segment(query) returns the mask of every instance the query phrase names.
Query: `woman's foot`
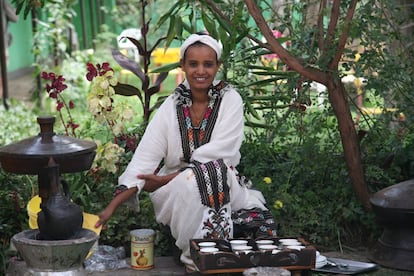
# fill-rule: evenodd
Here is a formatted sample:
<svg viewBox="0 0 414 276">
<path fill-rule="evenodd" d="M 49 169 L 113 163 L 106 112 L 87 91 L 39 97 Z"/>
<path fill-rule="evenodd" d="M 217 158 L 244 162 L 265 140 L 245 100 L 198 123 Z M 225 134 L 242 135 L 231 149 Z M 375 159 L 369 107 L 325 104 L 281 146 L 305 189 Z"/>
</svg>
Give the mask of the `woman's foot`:
<svg viewBox="0 0 414 276">
<path fill-rule="evenodd" d="M 194 269 L 194 267 L 186 265 L 185 268 L 186 270 L 186 274 L 189 275 L 200 275 L 202 274 L 198 271 Z"/>
</svg>

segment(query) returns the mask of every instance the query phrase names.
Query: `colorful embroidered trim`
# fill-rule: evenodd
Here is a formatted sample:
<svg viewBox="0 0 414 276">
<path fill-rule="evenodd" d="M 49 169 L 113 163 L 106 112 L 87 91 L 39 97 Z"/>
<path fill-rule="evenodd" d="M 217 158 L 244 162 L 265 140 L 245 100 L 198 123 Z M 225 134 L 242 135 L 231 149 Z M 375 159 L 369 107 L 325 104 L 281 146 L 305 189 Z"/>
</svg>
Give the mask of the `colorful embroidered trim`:
<svg viewBox="0 0 414 276">
<path fill-rule="evenodd" d="M 201 164 L 203 163 L 194 163 L 192 168 L 195 174 L 197 181 L 202 204 L 211 208 L 213 208 L 217 211 L 230 201 L 229 190 L 227 183 L 227 168 L 222 159 L 220 159 Z"/>
<path fill-rule="evenodd" d="M 192 105 L 191 92 L 184 84 L 179 85 L 175 90 L 175 94 L 177 97 L 177 115 L 180 129 L 184 159 L 185 162 L 190 163 L 191 156 L 194 150 L 205 143 L 209 142 L 217 118 L 222 96 L 227 86 L 224 82 L 220 82 L 219 84 L 210 88 L 208 94 L 210 97 L 207 109 L 205 113 L 199 128 L 195 128 L 192 124 L 190 114 L 190 106 Z"/>
</svg>

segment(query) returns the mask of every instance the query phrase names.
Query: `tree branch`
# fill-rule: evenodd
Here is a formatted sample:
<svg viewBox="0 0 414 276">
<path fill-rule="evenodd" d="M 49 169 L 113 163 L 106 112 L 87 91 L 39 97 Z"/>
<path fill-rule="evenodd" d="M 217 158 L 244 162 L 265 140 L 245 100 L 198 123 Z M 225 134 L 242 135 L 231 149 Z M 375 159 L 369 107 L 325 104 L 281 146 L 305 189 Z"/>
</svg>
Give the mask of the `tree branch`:
<svg viewBox="0 0 414 276">
<path fill-rule="evenodd" d="M 291 55 L 279 42 L 274 36 L 262 14 L 262 12 L 255 3 L 255 0 L 244 0 L 247 6 L 250 14 L 254 19 L 257 25 L 266 39 L 269 44 L 272 51 L 278 55 L 280 59 L 292 69 L 300 74 L 306 78 L 313 80 L 326 85 L 327 81 L 326 74 L 319 70 L 315 68 L 311 67 L 306 67 L 301 63 L 299 59 Z"/>
<path fill-rule="evenodd" d="M 352 0 L 351 6 L 348 9 L 347 14 L 345 18 L 345 28 L 344 28 L 342 33 L 340 36 L 337 47 L 335 56 L 331 62 L 329 66 L 330 69 L 334 69 L 333 68 L 337 69 L 343 53 L 349 33 L 351 22 L 355 12 L 357 3 L 358 0 Z"/>
<path fill-rule="evenodd" d="M 327 52 L 331 49 L 332 49 L 332 43 L 334 39 L 335 35 L 335 31 L 339 17 L 340 11 L 340 0 L 334 0 L 333 5 L 331 10 L 331 14 L 329 23 L 325 40 L 324 45 L 324 49 L 322 55 L 324 56 L 328 54 Z"/>
<path fill-rule="evenodd" d="M 328 0 L 322 0 L 320 4 L 317 23 L 318 31 L 317 38 L 318 36 L 318 47 L 321 52 L 324 50 L 323 47 L 324 43 L 323 45 L 324 28 L 323 23 L 324 11 L 326 7 L 326 1 Z"/>
</svg>

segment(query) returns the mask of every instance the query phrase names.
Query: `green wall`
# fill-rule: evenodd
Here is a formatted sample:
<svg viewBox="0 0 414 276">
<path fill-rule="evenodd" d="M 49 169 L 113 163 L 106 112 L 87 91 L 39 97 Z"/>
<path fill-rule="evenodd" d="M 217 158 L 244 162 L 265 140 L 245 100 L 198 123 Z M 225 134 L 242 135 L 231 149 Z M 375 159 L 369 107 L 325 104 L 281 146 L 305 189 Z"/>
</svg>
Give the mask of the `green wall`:
<svg viewBox="0 0 414 276">
<path fill-rule="evenodd" d="M 30 15 L 25 21 L 22 14 L 20 14 L 18 22 L 14 23 L 9 23 L 9 31 L 13 37 L 11 46 L 9 48 L 9 53 L 8 72 L 12 72 L 21 69 L 25 68 L 30 67 L 34 60 L 32 49 L 33 41 L 32 29 L 31 24 L 31 19 Z"/>
<path fill-rule="evenodd" d="M 113 31 L 115 27 L 109 16 L 100 11 L 99 6 L 105 6 L 106 10 L 110 11 L 115 4 L 115 0 L 79 0 L 75 6 L 73 7 L 77 14 L 73 21 L 78 37 L 79 45 L 80 49 L 93 48 L 93 40 L 99 31 L 99 25 L 105 23 L 110 26 L 110 30 Z M 9 24 L 9 32 L 13 35 L 13 40 L 9 50 L 8 73 L 14 73 L 18 74 L 19 71 L 30 68 L 34 61 L 34 55 L 32 49 L 33 41 L 32 22 L 30 14 L 28 15 L 27 19 L 22 18 L 24 14 L 20 13 L 18 22 Z M 82 23 L 82 6 L 84 9 L 83 17 L 84 19 L 84 23 Z"/>
</svg>

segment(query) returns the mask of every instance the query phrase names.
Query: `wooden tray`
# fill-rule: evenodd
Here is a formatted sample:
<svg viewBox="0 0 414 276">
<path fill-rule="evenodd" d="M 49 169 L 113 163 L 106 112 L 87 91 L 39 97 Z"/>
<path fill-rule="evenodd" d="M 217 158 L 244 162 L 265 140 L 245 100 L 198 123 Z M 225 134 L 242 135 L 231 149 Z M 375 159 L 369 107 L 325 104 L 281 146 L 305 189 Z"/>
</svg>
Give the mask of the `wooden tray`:
<svg viewBox="0 0 414 276">
<path fill-rule="evenodd" d="M 248 239 L 248 245 L 252 246 L 253 250 L 247 253 L 234 253 L 231 249 L 230 242 L 226 240 L 204 239 L 194 239 L 190 240 L 190 251 L 192 259 L 199 270 L 202 274 L 241 272 L 250 267 L 267 266 L 284 268 L 290 270 L 309 270 L 315 268 L 316 249 L 304 240 L 300 238 L 296 238 L 306 247 L 300 250 L 281 248 L 280 253 L 272 254 L 272 251 L 259 251 L 254 240 Z M 219 252 L 209 253 L 201 252 L 197 243 L 211 241 L 216 242 L 216 247 L 219 248 Z M 279 238 L 266 238 L 273 240 L 275 245 L 279 245 Z"/>
</svg>

